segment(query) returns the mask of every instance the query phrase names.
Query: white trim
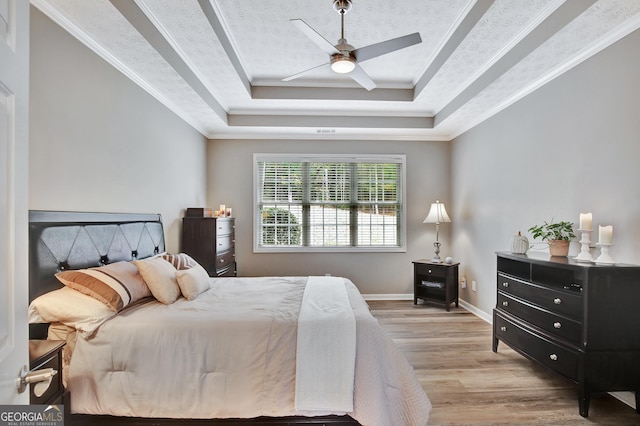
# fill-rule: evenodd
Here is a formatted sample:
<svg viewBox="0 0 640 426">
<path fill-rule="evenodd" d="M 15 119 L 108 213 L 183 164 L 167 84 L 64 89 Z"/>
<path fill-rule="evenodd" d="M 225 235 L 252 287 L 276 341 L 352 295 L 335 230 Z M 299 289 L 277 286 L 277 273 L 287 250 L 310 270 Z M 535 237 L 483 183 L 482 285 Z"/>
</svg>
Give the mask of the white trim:
<svg viewBox="0 0 640 426">
<path fill-rule="evenodd" d="M 459 306 L 472 313 L 489 324 L 492 324 L 492 316 L 481 310 L 476 307 L 468 302 L 464 300 L 460 299 L 459 302 Z"/>
<path fill-rule="evenodd" d="M 635 410 L 636 408 L 635 398 L 635 394 L 632 392 L 609 392 L 609 394 L 629 406 Z"/>
<path fill-rule="evenodd" d="M 363 298 L 367 301 L 383 301 L 404 300 L 413 300 L 413 294 L 362 294 Z"/>
<path fill-rule="evenodd" d="M 606 37 L 599 39 L 561 64 L 554 67 L 548 72 L 530 83 L 504 100 L 468 122 L 454 130 L 449 136 L 449 141 L 457 137 L 485 121 L 536 90 L 585 61 L 634 31 L 640 28 L 640 15 L 637 15 L 610 32 Z"/>
<path fill-rule="evenodd" d="M 90 35 L 63 15 L 50 1 L 44 0 L 31 0 L 31 4 L 37 8 L 78 40 L 111 65 L 139 86 L 171 111 L 204 136 L 209 137 L 209 131 L 199 123 L 189 114 L 153 86 L 143 77 L 113 55 L 95 39 Z"/>
</svg>

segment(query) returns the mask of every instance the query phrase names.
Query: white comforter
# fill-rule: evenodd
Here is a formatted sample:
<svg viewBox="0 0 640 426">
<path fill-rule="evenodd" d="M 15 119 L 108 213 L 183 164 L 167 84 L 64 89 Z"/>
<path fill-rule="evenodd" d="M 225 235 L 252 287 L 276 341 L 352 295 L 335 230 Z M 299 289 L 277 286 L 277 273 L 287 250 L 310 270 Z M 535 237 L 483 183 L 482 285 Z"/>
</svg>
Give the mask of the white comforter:
<svg viewBox="0 0 640 426">
<path fill-rule="evenodd" d="M 118 416 L 192 418 L 248 418 L 262 416 L 317 415 L 322 413 L 297 412 L 294 407 L 297 323 L 306 277 L 270 277 L 266 278 L 212 278 L 212 288 L 192 301 L 182 299 L 168 306 L 153 301 L 126 310 L 104 323 L 91 339 L 78 338 L 69 368 L 68 386 L 70 390 L 72 413 L 106 414 Z M 348 295 L 356 319 L 357 339 L 353 412 L 347 413 L 363 425 L 426 425 L 431 406 L 411 367 L 379 325 L 353 283 L 346 280 Z M 322 414 L 345 414 L 340 412 Z"/>
</svg>

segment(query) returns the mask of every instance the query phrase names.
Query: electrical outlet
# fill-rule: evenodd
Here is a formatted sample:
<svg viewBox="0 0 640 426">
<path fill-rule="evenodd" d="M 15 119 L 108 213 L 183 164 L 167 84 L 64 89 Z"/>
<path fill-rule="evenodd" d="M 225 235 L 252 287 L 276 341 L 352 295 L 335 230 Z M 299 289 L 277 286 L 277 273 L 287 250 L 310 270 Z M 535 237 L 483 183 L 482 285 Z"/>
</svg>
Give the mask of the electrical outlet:
<svg viewBox="0 0 640 426">
<path fill-rule="evenodd" d="M 477 284 L 475 280 L 472 280 L 471 285 L 472 283 L 472 291 L 477 291 Z"/>
<path fill-rule="evenodd" d="M 462 277 L 460 280 L 460 283 L 462 289 L 466 288 L 466 277 Z"/>
</svg>

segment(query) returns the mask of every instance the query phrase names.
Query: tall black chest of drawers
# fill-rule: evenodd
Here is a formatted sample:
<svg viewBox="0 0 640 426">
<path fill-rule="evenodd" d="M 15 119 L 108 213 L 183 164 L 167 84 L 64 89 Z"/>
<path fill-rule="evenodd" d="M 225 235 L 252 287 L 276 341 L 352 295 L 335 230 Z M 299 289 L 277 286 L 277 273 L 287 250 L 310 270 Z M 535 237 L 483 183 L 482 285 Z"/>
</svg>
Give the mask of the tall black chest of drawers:
<svg viewBox="0 0 640 426">
<path fill-rule="evenodd" d="M 500 340 L 527 357 L 536 361 L 578 384 L 579 413 L 587 417 L 591 393 L 615 391 L 636 391 L 636 412 L 640 412 L 640 265 L 598 265 L 591 263 L 580 263 L 568 258 L 558 258 L 545 255 L 514 255 L 507 253 L 497 253 L 497 303 L 493 313 L 493 351 L 497 352 Z"/>
<path fill-rule="evenodd" d="M 235 243 L 235 218 L 197 217 L 184 217 L 182 231 L 182 251 L 191 256 L 206 269 L 209 275 L 213 277 L 220 276 L 236 276 Z"/>
</svg>

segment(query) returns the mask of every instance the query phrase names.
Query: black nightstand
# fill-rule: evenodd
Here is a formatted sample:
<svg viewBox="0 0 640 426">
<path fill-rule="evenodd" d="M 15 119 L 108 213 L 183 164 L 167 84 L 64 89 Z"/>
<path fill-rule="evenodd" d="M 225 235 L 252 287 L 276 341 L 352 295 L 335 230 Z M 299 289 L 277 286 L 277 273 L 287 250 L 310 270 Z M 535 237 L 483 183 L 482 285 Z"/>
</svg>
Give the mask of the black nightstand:
<svg viewBox="0 0 640 426">
<path fill-rule="evenodd" d="M 29 340 L 30 371 L 51 368 L 55 369 L 57 373 L 53 378 L 49 388 L 40 396 L 36 396 L 34 392 L 34 385 L 30 385 L 30 404 L 38 404 L 51 405 L 64 404 L 66 412 L 68 409 L 68 397 L 65 391 L 62 380 L 62 350 L 66 343 L 65 341 L 57 340 Z"/>
<path fill-rule="evenodd" d="M 417 304 L 417 300 L 421 299 L 428 302 L 433 302 L 445 305 L 447 311 L 450 311 L 450 306 L 453 301 L 458 308 L 458 267 L 459 263 L 434 263 L 426 259 L 413 261 L 414 267 L 414 304 Z"/>
</svg>

